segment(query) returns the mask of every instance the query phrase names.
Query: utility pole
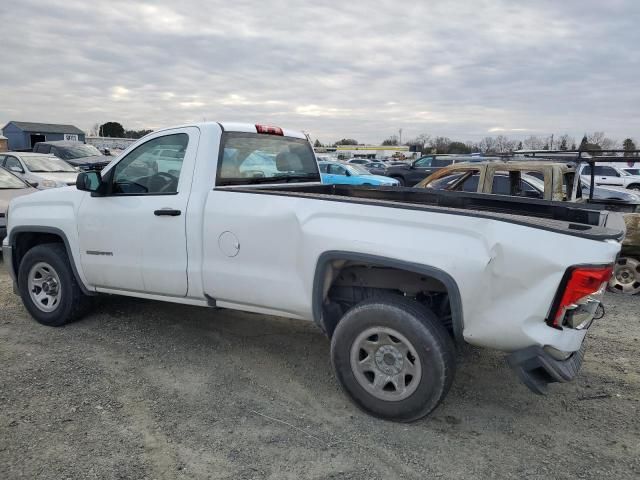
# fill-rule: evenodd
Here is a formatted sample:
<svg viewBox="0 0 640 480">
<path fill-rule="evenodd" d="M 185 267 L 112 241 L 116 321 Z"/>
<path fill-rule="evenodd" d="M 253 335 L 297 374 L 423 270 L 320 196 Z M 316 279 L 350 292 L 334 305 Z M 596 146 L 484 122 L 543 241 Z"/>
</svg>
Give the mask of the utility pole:
<svg viewBox="0 0 640 480">
<path fill-rule="evenodd" d="M 402 145 L 402 128 L 400 128 L 399 131 L 399 145 Z"/>
</svg>

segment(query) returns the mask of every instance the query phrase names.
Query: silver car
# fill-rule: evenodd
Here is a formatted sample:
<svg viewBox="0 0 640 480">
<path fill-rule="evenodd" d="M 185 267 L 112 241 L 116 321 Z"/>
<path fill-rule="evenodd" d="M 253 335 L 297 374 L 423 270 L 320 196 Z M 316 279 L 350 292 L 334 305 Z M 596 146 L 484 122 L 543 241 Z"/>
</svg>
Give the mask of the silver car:
<svg viewBox="0 0 640 480">
<path fill-rule="evenodd" d="M 3 167 L 30 184 L 39 189 L 45 189 L 75 185 L 78 169 L 57 157 L 50 155 L 27 152 L 5 152 L 0 154 L 0 166 Z"/>
</svg>

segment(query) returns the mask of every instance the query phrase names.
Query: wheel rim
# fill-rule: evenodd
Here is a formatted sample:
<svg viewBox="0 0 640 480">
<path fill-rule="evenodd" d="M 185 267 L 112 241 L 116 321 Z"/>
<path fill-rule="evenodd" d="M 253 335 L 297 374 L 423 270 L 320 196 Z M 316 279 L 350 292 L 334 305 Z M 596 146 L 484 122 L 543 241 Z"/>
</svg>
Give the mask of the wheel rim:
<svg viewBox="0 0 640 480">
<path fill-rule="evenodd" d="M 61 297 L 61 288 L 58 274 L 52 266 L 44 262 L 37 262 L 30 270 L 28 276 L 28 287 L 31 300 L 38 309 L 44 312 L 52 312 L 59 306 Z"/>
<path fill-rule="evenodd" d="M 634 258 L 623 257 L 619 258 L 615 266 L 614 273 L 609 283 L 609 287 L 613 291 L 632 295 L 640 292 L 640 262 Z"/>
<path fill-rule="evenodd" d="M 350 355 L 351 367 L 357 381 L 368 393 L 379 399 L 387 401 L 401 401 L 414 393 L 420 383 L 422 372 L 420 359 L 415 349 L 405 336 L 394 330 L 386 327 L 372 327 L 362 332 L 352 344 Z"/>
</svg>

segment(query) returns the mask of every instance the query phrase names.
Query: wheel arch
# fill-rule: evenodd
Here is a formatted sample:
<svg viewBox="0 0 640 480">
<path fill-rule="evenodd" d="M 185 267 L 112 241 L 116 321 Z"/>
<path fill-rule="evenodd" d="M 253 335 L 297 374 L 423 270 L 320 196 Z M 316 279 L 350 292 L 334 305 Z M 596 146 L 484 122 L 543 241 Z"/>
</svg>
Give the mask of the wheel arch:
<svg viewBox="0 0 640 480">
<path fill-rule="evenodd" d="M 319 256 L 317 261 L 314 275 L 312 297 L 312 312 L 314 321 L 330 338 L 336 325 L 329 325 L 324 315 L 323 306 L 325 298 L 334 279 L 328 276 L 331 272 L 330 268 L 334 262 L 360 262 L 379 267 L 385 267 L 433 278 L 443 284 L 449 296 L 454 340 L 460 344 L 463 340 L 463 333 L 464 323 L 461 297 L 457 282 L 446 272 L 436 267 L 376 255 L 345 251 L 326 251 Z"/>
<path fill-rule="evenodd" d="M 38 245 L 49 243 L 60 243 L 64 245 L 73 274 L 84 295 L 95 295 L 86 286 L 78 272 L 68 238 L 64 231 L 55 227 L 41 226 L 18 226 L 12 228 L 9 234 L 8 244 L 12 247 L 11 266 L 9 267 L 13 270 L 16 280 L 20 262 L 28 250 Z"/>
</svg>

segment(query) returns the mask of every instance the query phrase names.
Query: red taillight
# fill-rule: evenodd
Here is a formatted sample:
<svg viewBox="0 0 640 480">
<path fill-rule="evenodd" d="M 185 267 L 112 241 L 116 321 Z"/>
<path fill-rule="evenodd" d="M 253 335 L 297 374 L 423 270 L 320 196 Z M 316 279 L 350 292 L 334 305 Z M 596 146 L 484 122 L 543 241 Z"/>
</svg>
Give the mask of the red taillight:
<svg viewBox="0 0 640 480">
<path fill-rule="evenodd" d="M 563 283 L 565 286 L 559 301 L 555 306 L 552 318 L 552 326 L 558 328 L 562 327 L 563 320 L 567 312 L 577 308 L 577 306 L 583 304 L 588 301 L 590 296 L 603 291 L 613 272 L 613 266 L 609 265 L 608 266 L 586 267 L 575 267 L 568 271 L 568 277 Z"/>
<path fill-rule="evenodd" d="M 255 126 L 257 131 L 257 133 L 263 134 L 276 135 L 283 136 L 283 132 L 282 128 L 273 126 L 263 125 L 256 124 Z"/>
</svg>

